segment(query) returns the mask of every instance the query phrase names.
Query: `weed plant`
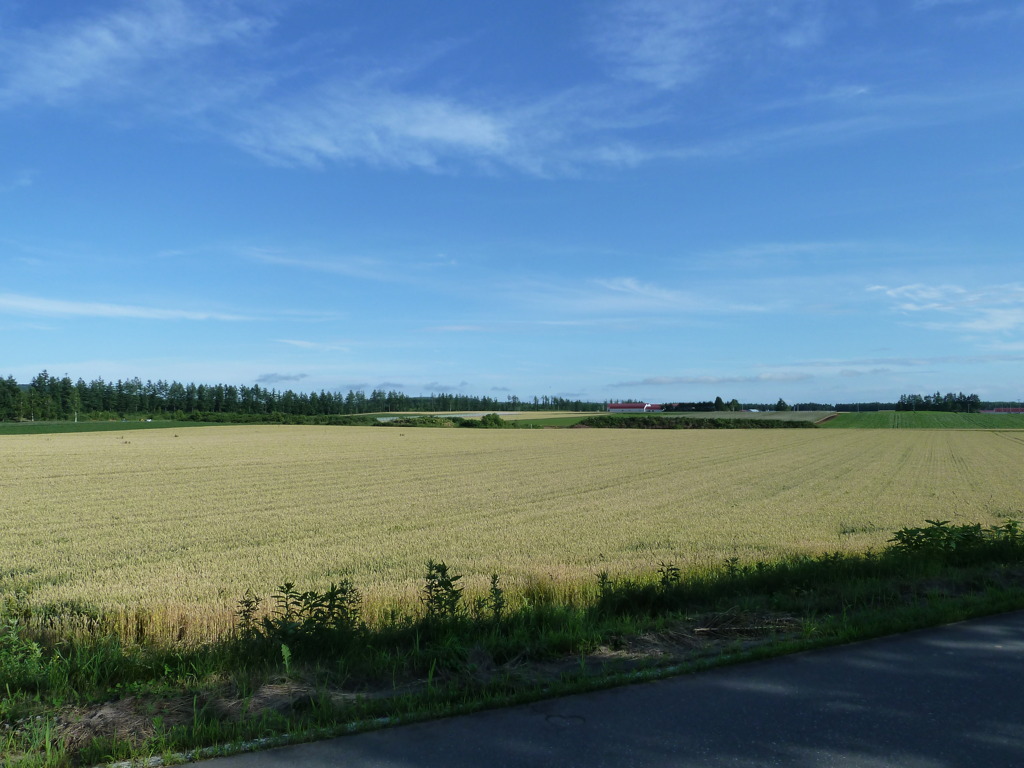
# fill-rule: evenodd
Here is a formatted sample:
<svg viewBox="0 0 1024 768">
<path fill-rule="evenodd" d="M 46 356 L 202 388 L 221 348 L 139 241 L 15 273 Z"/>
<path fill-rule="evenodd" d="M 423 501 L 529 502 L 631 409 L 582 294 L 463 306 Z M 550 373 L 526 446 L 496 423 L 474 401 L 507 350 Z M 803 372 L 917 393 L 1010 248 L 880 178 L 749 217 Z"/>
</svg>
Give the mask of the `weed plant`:
<svg viewBox="0 0 1024 768">
<path fill-rule="evenodd" d="M 783 632 L 771 617 L 786 617 L 787 643 L 765 648 L 806 647 L 1024 605 L 1024 590 L 1019 575 L 1024 559 L 1024 527 L 1016 519 L 991 527 L 930 519 L 925 526 L 899 529 L 881 552 L 833 553 L 748 562 L 733 558 L 714 569 L 692 570 L 664 560 L 645 574 L 616 578 L 603 571 L 572 601 L 558 600 L 558 591 L 541 580 L 521 594 L 507 596 L 496 573 L 484 593 L 467 595 L 462 576 L 440 559 L 427 561 L 417 610 L 396 609 L 370 625 L 363 614 L 360 591 L 346 579 L 323 591 L 301 589 L 286 581 L 266 600 L 250 591 L 239 597 L 235 630 L 213 643 L 197 646 L 145 644 L 104 633 L 55 640 L 26 630 L 24 602 L 8 598 L 0 619 L 0 726 L 0 765 L 67 765 L 144 757 L 282 733 L 333 733 L 344 723 L 384 716 L 394 718 L 455 711 L 596 684 L 586 654 L 699 616 L 709 626 L 723 626 L 749 615 L 770 632 Z M 172 697 L 193 702 L 190 718 L 165 727 L 154 706 L 154 726 L 138 738 L 99 736 L 68 749 L 65 739 L 68 706 L 82 711 L 101 702 L 129 698 L 154 701 Z M 228 691 L 244 702 L 272 680 L 296 682 L 313 679 L 317 685 L 286 709 L 254 712 L 248 717 L 227 718 L 211 703 Z M 558 680 L 514 672 L 524 666 L 568 659 L 580 659 L 576 671 L 564 671 Z M 329 693 L 341 687 L 353 693 L 377 692 L 340 705 Z"/>
</svg>

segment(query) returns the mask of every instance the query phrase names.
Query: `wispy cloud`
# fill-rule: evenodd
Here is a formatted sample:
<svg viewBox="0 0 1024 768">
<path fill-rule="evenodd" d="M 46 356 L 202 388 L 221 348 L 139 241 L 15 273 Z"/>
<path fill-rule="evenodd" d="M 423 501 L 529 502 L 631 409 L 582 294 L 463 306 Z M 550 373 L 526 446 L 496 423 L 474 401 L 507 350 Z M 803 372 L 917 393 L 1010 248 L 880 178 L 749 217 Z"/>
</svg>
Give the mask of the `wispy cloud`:
<svg viewBox="0 0 1024 768">
<path fill-rule="evenodd" d="M 625 313 L 653 313 L 676 314 L 699 313 L 745 313 L 766 311 L 763 305 L 739 303 L 671 288 L 659 283 L 647 282 L 634 277 L 595 278 L 580 286 L 570 285 L 555 287 L 548 285 L 535 285 L 525 290 L 517 289 L 517 294 L 536 304 L 540 304 L 553 311 L 576 313 L 610 313 L 618 315 Z"/>
<path fill-rule="evenodd" d="M 819 43 L 822 39 L 820 4 L 793 0 L 767 3 L 756 0 L 735 0 L 725 3 L 714 0 L 692 0 L 682 3 L 671 0 L 628 0 L 611 5 L 610 11 L 595 24 L 592 41 L 596 51 L 608 61 L 617 76 L 662 90 L 670 90 L 702 78 L 715 68 L 734 61 L 741 49 L 748 58 L 758 49 L 783 48 L 801 48 Z"/>
<path fill-rule="evenodd" d="M 36 172 L 32 170 L 25 169 L 17 172 L 12 176 L 5 179 L 0 178 L 0 193 L 7 193 L 31 186 L 35 180 Z"/>
<path fill-rule="evenodd" d="M 805 381 L 814 378 L 811 374 L 792 372 L 780 372 L 746 376 L 727 375 L 719 376 L 706 375 L 702 376 L 656 376 L 638 380 L 615 383 L 609 386 L 618 387 L 664 386 L 737 384 L 756 383 L 783 383 Z"/>
<path fill-rule="evenodd" d="M 54 26 L 0 39 L 0 108 L 29 103 L 59 104 L 70 99 L 120 95 L 127 89 L 134 92 L 139 83 L 138 72 L 150 63 L 172 61 L 193 50 L 250 38 L 266 29 L 269 23 L 265 17 L 240 14 L 235 3 L 198 5 L 176 0 L 155 0 L 142 5 L 129 4 L 121 11 L 105 14 L 89 14 Z"/>
<path fill-rule="evenodd" d="M 894 368 L 907 368 L 914 369 L 950 365 L 986 365 L 994 363 L 1020 362 L 1024 356 L 1004 353 L 995 354 L 949 355 L 940 356 L 851 358 L 817 359 L 794 362 L 794 367 L 812 370 L 819 376 L 836 374 L 845 376 L 871 373 L 888 372 Z M 1001 347 L 1009 352 L 1015 345 L 1009 344 Z"/>
<path fill-rule="evenodd" d="M 957 13 L 957 21 L 964 25 L 986 25 L 994 23 L 1024 20 L 1024 4 L 1018 0 L 915 0 L 913 6 L 917 11 L 952 10 Z"/>
<path fill-rule="evenodd" d="M 237 251 L 242 257 L 252 261 L 298 269 L 382 281 L 399 281 L 405 279 L 405 275 L 396 265 L 390 264 L 378 258 L 346 255 L 309 257 L 288 255 L 275 250 L 259 248 L 247 248 Z"/>
<path fill-rule="evenodd" d="M 131 305 L 68 301 L 12 294 L 0 294 L 0 311 L 21 315 L 55 317 L 81 317 L 160 320 L 227 321 L 241 321 L 254 319 L 247 316 L 207 311 L 156 308 Z"/>
<path fill-rule="evenodd" d="M 988 8 L 973 15 L 965 15 L 961 17 L 960 21 L 965 24 L 982 26 L 999 23 L 1019 22 L 1024 21 L 1024 4 L 1019 1 L 1015 4 L 1006 3 L 994 8 Z"/>
<path fill-rule="evenodd" d="M 930 310 L 951 311 L 963 305 L 964 301 L 969 299 L 969 292 L 964 288 L 953 285 L 939 285 L 911 284 L 902 286 L 890 288 L 883 286 L 871 286 L 868 291 L 880 291 L 897 302 L 895 308 L 907 312 L 917 312 Z"/>
<path fill-rule="evenodd" d="M 892 301 L 894 310 L 913 316 L 919 316 L 922 326 L 938 330 L 957 330 L 965 332 L 994 333 L 1016 332 L 1024 328 L 1024 284 L 1014 283 L 972 288 L 949 284 L 941 285 L 931 285 L 919 283 L 893 287 L 873 286 L 867 290 L 883 294 Z M 933 321 L 925 318 L 936 315 L 945 316 L 949 320 Z"/>
<path fill-rule="evenodd" d="M 454 393 L 463 391 L 470 383 L 466 381 L 462 381 L 457 384 L 449 384 L 435 381 L 422 384 L 420 392 L 449 393 Z"/>
<path fill-rule="evenodd" d="M 306 373 L 295 374 L 266 373 L 255 378 L 256 383 L 270 385 L 275 385 L 290 382 L 297 382 L 309 377 Z"/>
<path fill-rule="evenodd" d="M 289 339 L 276 339 L 277 343 L 283 344 L 303 349 L 317 351 L 326 351 L 347 352 L 351 351 L 350 347 L 343 344 L 328 342 L 318 342 L 305 340 Z"/>
<path fill-rule="evenodd" d="M 663 288 L 656 284 L 650 283 L 644 283 L 632 277 L 622 277 L 609 279 L 594 279 L 594 284 L 605 289 L 611 295 L 618 297 L 624 297 L 627 302 L 636 302 L 644 306 L 666 306 L 675 307 L 688 304 L 693 298 L 680 292 Z"/>
<path fill-rule="evenodd" d="M 818 257 L 834 257 L 846 254 L 862 256 L 865 250 L 878 250 L 878 245 L 852 241 L 818 241 L 798 242 L 771 242 L 743 245 L 726 250 L 703 254 L 707 258 L 712 258 L 717 265 L 723 259 L 746 263 L 773 263 L 786 258 L 812 259 Z"/>
<path fill-rule="evenodd" d="M 838 372 L 838 376 L 845 378 L 858 378 L 863 376 L 882 375 L 891 373 L 893 371 L 888 368 L 873 368 L 868 370 L 854 369 L 843 369 Z"/>
<path fill-rule="evenodd" d="M 423 39 L 420 54 L 404 52 L 373 61 L 346 56 L 345 43 L 359 32 L 348 29 L 331 29 L 341 43 L 332 54 L 296 60 L 288 53 L 301 45 L 278 19 L 288 13 L 288 3 L 156 0 L 147 4 L 124 3 L 115 12 L 81 14 L 61 23 L 0 36 L 0 110 L 23 105 L 107 104 L 119 100 L 229 144 L 266 163 L 289 167 L 324 168 L 354 164 L 435 172 L 512 170 L 539 176 L 573 175 L 597 167 L 628 168 L 663 161 L 683 162 L 847 141 L 868 134 L 957 119 L 980 108 L 1010 109 L 1020 101 L 1021 85 L 1011 82 L 998 93 L 972 82 L 928 95 L 887 93 L 866 78 L 852 84 L 839 65 L 825 76 L 811 78 L 815 93 L 794 96 L 790 85 L 733 96 L 724 88 L 711 116 L 698 119 L 680 106 L 675 92 L 685 86 L 742 69 L 757 70 L 759 80 L 771 80 L 771 58 L 821 44 L 844 20 L 834 6 L 810 0 L 687 0 L 624 0 L 593 11 L 588 41 L 593 51 L 608 64 L 611 77 L 519 93 L 496 89 L 461 90 L 445 73 L 460 47 Z M 749 129 L 751 109 L 774 114 L 761 130 Z M 117 120 L 131 121 L 133 112 L 130 108 L 116 110 Z"/>
<path fill-rule="evenodd" d="M 119 12 L 86 16 L 0 40 L 0 109 L 20 104 L 102 103 L 120 99 L 188 123 L 270 164 L 316 168 L 351 163 L 446 172 L 470 165 L 479 170 L 506 168 L 542 176 L 571 174 L 590 166 L 632 167 L 648 162 L 738 153 L 782 138 L 742 137 L 684 147 L 653 146 L 634 137 L 635 131 L 680 118 L 668 104 L 613 83 L 585 84 L 528 96 L 481 92 L 469 95 L 430 81 L 430 68 L 438 56 L 405 55 L 386 62 L 339 63 L 337 57 L 306 63 L 302 78 L 271 54 L 283 44 L 271 36 L 276 20 L 264 4 L 231 3 L 187 3 L 182 0 L 159 0 L 143 7 L 127 4 Z M 596 35 L 597 47 L 619 64 L 628 79 L 653 83 L 657 90 L 676 85 L 719 58 L 734 58 L 737 33 L 784 47 L 808 44 L 818 13 L 802 0 L 784 0 L 765 12 L 757 1 L 726 5 L 705 0 L 684 4 L 639 0 L 618 6 Z M 207 53 L 217 65 L 201 69 L 189 63 Z M 269 52 L 254 54 L 256 40 L 266 42 Z M 131 113 L 119 110 L 119 120 Z"/>
<path fill-rule="evenodd" d="M 329 162 L 358 162 L 379 165 L 438 170 L 446 160 L 460 157 L 499 158 L 507 153 L 512 142 L 508 122 L 499 115 L 448 97 L 397 91 L 387 84 L 372 81 L 364 83 L 338 82 L 328 83 L 288 100 L 265 104 L 254 110 L 241 112 L 233 117 L 244 125 L 229 133 L 230 139 L 241 148 L 272 163 L 320 167 Z"/>
</svg>

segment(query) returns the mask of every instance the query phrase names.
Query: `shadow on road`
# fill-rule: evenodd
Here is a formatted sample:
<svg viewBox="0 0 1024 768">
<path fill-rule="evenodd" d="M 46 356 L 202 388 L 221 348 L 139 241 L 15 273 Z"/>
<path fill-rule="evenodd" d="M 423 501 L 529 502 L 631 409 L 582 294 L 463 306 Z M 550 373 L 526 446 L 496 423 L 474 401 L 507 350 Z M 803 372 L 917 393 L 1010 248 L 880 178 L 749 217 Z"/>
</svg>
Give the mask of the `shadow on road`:
<svg viewBox="0 0 1024 768">
<path fill-rule="evenodd" d="M 562 767 L 637 766 L 822 766 L 934 768 L 1019 768 L 1024 762 L 1024 612 L 890 638 L 507 709 L 214 761 L 216 768 L 262 768 L 282 765 L 470 768 L 557 765 Z"/>
</svg>

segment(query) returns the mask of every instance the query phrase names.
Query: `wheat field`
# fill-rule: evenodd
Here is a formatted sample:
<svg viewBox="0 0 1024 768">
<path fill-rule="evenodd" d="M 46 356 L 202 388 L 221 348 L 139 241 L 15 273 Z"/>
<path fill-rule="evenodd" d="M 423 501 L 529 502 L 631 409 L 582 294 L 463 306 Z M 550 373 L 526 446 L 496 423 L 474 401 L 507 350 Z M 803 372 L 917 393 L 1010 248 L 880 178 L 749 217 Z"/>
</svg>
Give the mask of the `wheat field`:
<svg viewBox="0 0 1024 768">
<path fill-rule="evenodd" d="M 495 572 L 511 591 L 542 578 L 563 584 L 592 583 L 599 571 L 620 574 L 656 568 L 660 561 L 705 568 L 732 556 L 748 562 L 787 553 L 879 548 L 896 528 L 936 518 L 989 524 L 1024 514 L 1024 492 L 1018 478 L 1024 459 L 1024 434 L 1009 432 L 858 430 L 462 430 L 288 426 L 242 426 L 193 429 L 0 437 L 0 593 L 23 592 L 38 611 L 147 615 L 148 632 L 203 639 L 230 627 L 235 602 L 248 588 L 265 596 L 285 580 L 310 589 L 349 577 L 364 593 L 370 606 L 415 599 L 427 559 L 443 560 L 464 576 L 470 593 Z"/>
</svg>

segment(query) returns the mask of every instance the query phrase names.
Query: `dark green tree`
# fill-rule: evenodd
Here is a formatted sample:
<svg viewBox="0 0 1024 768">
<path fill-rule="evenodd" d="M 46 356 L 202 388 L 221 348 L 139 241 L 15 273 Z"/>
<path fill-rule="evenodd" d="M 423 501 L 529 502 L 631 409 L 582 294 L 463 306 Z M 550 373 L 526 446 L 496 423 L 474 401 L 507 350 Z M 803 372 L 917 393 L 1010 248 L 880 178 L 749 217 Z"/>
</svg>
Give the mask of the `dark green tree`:
<svg viewBox="0 0 1024 768">
<path fill-rule="evenodd" d="M 21 411 L 23 398 L 21 389 L 13 376 L 9 376 L 5 379 L 0 379 L 0 420 L 16 420 L 22 417 Z"/>
</svg>

